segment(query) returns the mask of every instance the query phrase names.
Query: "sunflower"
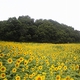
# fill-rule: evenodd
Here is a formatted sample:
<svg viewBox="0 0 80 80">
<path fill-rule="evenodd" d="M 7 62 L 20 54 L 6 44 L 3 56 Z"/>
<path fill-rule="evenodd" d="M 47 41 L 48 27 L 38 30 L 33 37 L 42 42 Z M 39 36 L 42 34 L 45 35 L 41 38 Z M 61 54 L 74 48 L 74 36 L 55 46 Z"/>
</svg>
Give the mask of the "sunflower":
<svg viewBox="0 0 80 80">
<path fill-rule="evenodd" d="M 64 79 L 66 80 L 70 80 L 70 76 L 68 76 Z"/>
<path fill-rule="evenodd" d="M 15 78 L 15 80 L 20 80 L 20 76 L 17 75 Z"/>
<path fill-rule="evenodd" d="M 2 62 L 0 62 L 0 68 L 2 66 Z"/>
<path fill-rule="evenodd" d="M 23 80 L 26 80 L 26 77 L 23 77 Z"/>
<path fill-rule="evenodd" d="M 43 66 L 39 66 L 38 69 L 41 70 L 42 70 Z"/>
<path fill-rule="evenodd" d="M 6 74 L 5 73 L 1 73 L 1 78 L 5 78 L 6 76 Z"/>
<path fill-rule="evenodd" d="M 25 58 L 21 57 L 18 59 L 22 62 L 24 59 Z"/>
<path fill-rule="evenodd" d="M 27 65 L 26 68 L 27 69 L 30 67 Z"/>
<path fill-rule="evenodd" d="M 36 68 L 31 68 L 31 71 L 34 71 L 35 69 Z"/>
<path fill-rule="evenodd" d="M 58 66 L 58 70 L 61 70 L 62 66 Z"/>
<path fill-rule="evenodd" d="M 24 52 L 25 53 L 23 53 L 25 57 L 26 55 L 28 54 Z"/>
<path fill-rule="evenodd" d="M 30 76 L 26 73 L 25 72 L 25 77 L 28 78 Z"/>
<path fill-rule="evenodd" d="M 74 60 L 76 60 L 77 59 L 74 55 Z"/>
<path fill-rule="evenodd" d="M 1 52 L 0 57 L 3 58 L 4 56 L 3 52 L 2 54 Z"/>
<path fill-rule="evenodd" d="M 29 64 L 32 60 L 32 58 L 31 58 L 28 60 Z"/>
<path fill-rule="evenodd" d="M 22 68 L 23 73 L 25 70 L 25 68 Z"/>
<path fill-rule="evenodd" d="M 63 69 L 65 72 L 67 70 L 67 66 L 64 66 Z"/>
<path fill-rule="evenodd" d="M 61 63 L 62 68 L 65 64 L 63 63 Z"/>
<path fill-rule="evenodd" d="M 54 71 L 58 71 L 58 67 L 56 67 L 55 66 Z"/>
<path fill-rule="evenodd" d="M 13 62 L 12 58 L 10 58 L 6 61 L 10 64 Z"/>
<path fill-rule="evenodd" d="M 45 76 L 37 75 L 35 78 L 35 80 L 45 80 Z"/>
<path fill-rule="evenodd" d="M 11 54 L 9 53 L 7 53 L 8 58 Z"/>
<path fill-rule="evenodd" d="M 78 64 L 75 66 L 76 70 L 79 70 L 79 65 Z"/>
<path fill-rule="evenodd" d="M 17 68 L 21 65 L 18 63 L 16 63 L 15 66 Z"/>
<path fill-rule="evenodd" d="M 4 66 L 2 66 L 0 70 L 2 72 L 6 72 L 6 67 Z"/>
<path fill-rule="evenodd" d="M 14 73 L 16 73 L 17 69 L 16 71 L 16 68 L 13 68 L 12 71 Z"/>
<path fill-rule="evenodd" d="M 29 75 L 29 78 L 32 79 L 33 77 L 33 75 Z"/>
<path fill-rule="evenodd" d="M 34 76 L 38 73 L 34 72 L 33 71 L 32 76 Z"/>
<path fill-rule="evenodd" d="M 6 78 L 2 79 L 5 80 L 9 80 Z"/>
<path fill-rule="evenodd" d="M 72 77 L 70 80 L 74 80 Z"/>
<path fill-rule="evenodd" d="M 24 60 L 24 65 L 27 65 L 28 63 L 28 61 L 26 60 Z"/>
<path fill-rule="evenodd" d="M 19 60 L 18 58 L 16 63 L 20 63 L 19 64 L 21 63 L 20 58 Z"/>
<path fill-rule="evenodd" d="M 56 80 L 61 80 L 61 76 L 59 75 L 57 75 L 56 78 Z"/>
</svg>

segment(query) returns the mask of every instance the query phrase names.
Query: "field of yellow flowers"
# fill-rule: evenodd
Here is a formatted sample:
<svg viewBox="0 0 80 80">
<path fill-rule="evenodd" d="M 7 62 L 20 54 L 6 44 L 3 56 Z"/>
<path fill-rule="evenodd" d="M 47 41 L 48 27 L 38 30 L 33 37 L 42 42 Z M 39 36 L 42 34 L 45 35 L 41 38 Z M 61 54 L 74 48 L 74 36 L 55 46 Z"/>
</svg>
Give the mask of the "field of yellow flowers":
<svg viewBox="0 0 80 80">
<path fill-rule="evenodd" d="M 42 43 L 22 43 L 12 42 L 8 42 L 0 41 L 0 80 L 80 80 L 80 44 L 58 44 Z"/>
</svg>

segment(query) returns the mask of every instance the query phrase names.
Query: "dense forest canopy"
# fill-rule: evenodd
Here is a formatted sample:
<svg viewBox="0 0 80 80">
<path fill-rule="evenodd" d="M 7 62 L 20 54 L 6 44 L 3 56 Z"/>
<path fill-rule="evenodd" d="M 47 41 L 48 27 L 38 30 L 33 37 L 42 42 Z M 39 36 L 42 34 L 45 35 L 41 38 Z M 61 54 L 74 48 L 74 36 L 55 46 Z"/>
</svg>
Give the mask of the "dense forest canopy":
<svg viewBox="0 0 80 80">
<path fill-rule="evenodd" d="M 64 25 L 66 24 L 61 24 L 56 21 L 49 19 L 50 20 L 44 19 L 39 19 L 35 20 L 29 16 L 19 16 L 18 19 L 15 17 L 10 18 L 7 20 L 0 21 L 0 40 L 9 41 L 25 42 L 42 42 L 57 43 L 71 43 L 78 42 L 76 43 L 80 42 L 80 31 L 74 30 L 74 28 L 70 26 Z"/>
</svg>

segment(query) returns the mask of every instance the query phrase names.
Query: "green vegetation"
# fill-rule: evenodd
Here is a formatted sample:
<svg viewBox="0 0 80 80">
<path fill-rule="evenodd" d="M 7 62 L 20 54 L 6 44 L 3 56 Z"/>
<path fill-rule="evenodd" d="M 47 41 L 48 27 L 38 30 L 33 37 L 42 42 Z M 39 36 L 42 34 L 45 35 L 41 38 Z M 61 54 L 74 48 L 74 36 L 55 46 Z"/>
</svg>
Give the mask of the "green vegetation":
<svg viewBox="0 0 80 80">
<path fill-rule="evenodd" d="M 59 44 L 43 43 L 24 43 L 10 42 L 6 42 L 0 41 L 0 80 L 80 80 L 80 44 Z"/>
<path fill-rule="evenodd" d="M 25 42 L 42 42 L 57 43 L 69 43 L 67 42 L 71 43 L 76 42 L 80 42 L 80 31 L 74 30 L 74 28 L 63 24 L 61 24 L 57 22 L 50 19 L 51 20 L 41 19 L 35 20 L 32 18 L 28 16 L 19 16 L 18 19 L 15 17 L 7 19 L 9 20 L 4 21 L 0 21 L 0 40 L 9 41 Z"/>
</svg>

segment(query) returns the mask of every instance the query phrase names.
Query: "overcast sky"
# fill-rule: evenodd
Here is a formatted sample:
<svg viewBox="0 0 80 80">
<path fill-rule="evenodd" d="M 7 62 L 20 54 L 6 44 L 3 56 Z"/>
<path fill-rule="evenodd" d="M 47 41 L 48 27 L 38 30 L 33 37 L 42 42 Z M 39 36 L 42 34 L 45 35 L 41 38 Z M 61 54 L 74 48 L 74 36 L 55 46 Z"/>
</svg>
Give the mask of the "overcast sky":
<svg viewBox="0 0 80 80">
<path fill-rule="evenodd" d="M 79 23 L 80 19 L 80 0 L 0 0 L 0 21 L 2 20 L 6 20 L 11 17 L 15 17 L 18 18 L 20 16 L 24 15 L 24 16 L 28 15 L 32 18 L 37 19 L 42 19 L 40 18 L 45 19 L 50 19 L 55 20 L 60 23 L 63 23 L 69 26 L 71 26 L 75 29 L 80 30 L 80 21 Z"/>
</svg>

